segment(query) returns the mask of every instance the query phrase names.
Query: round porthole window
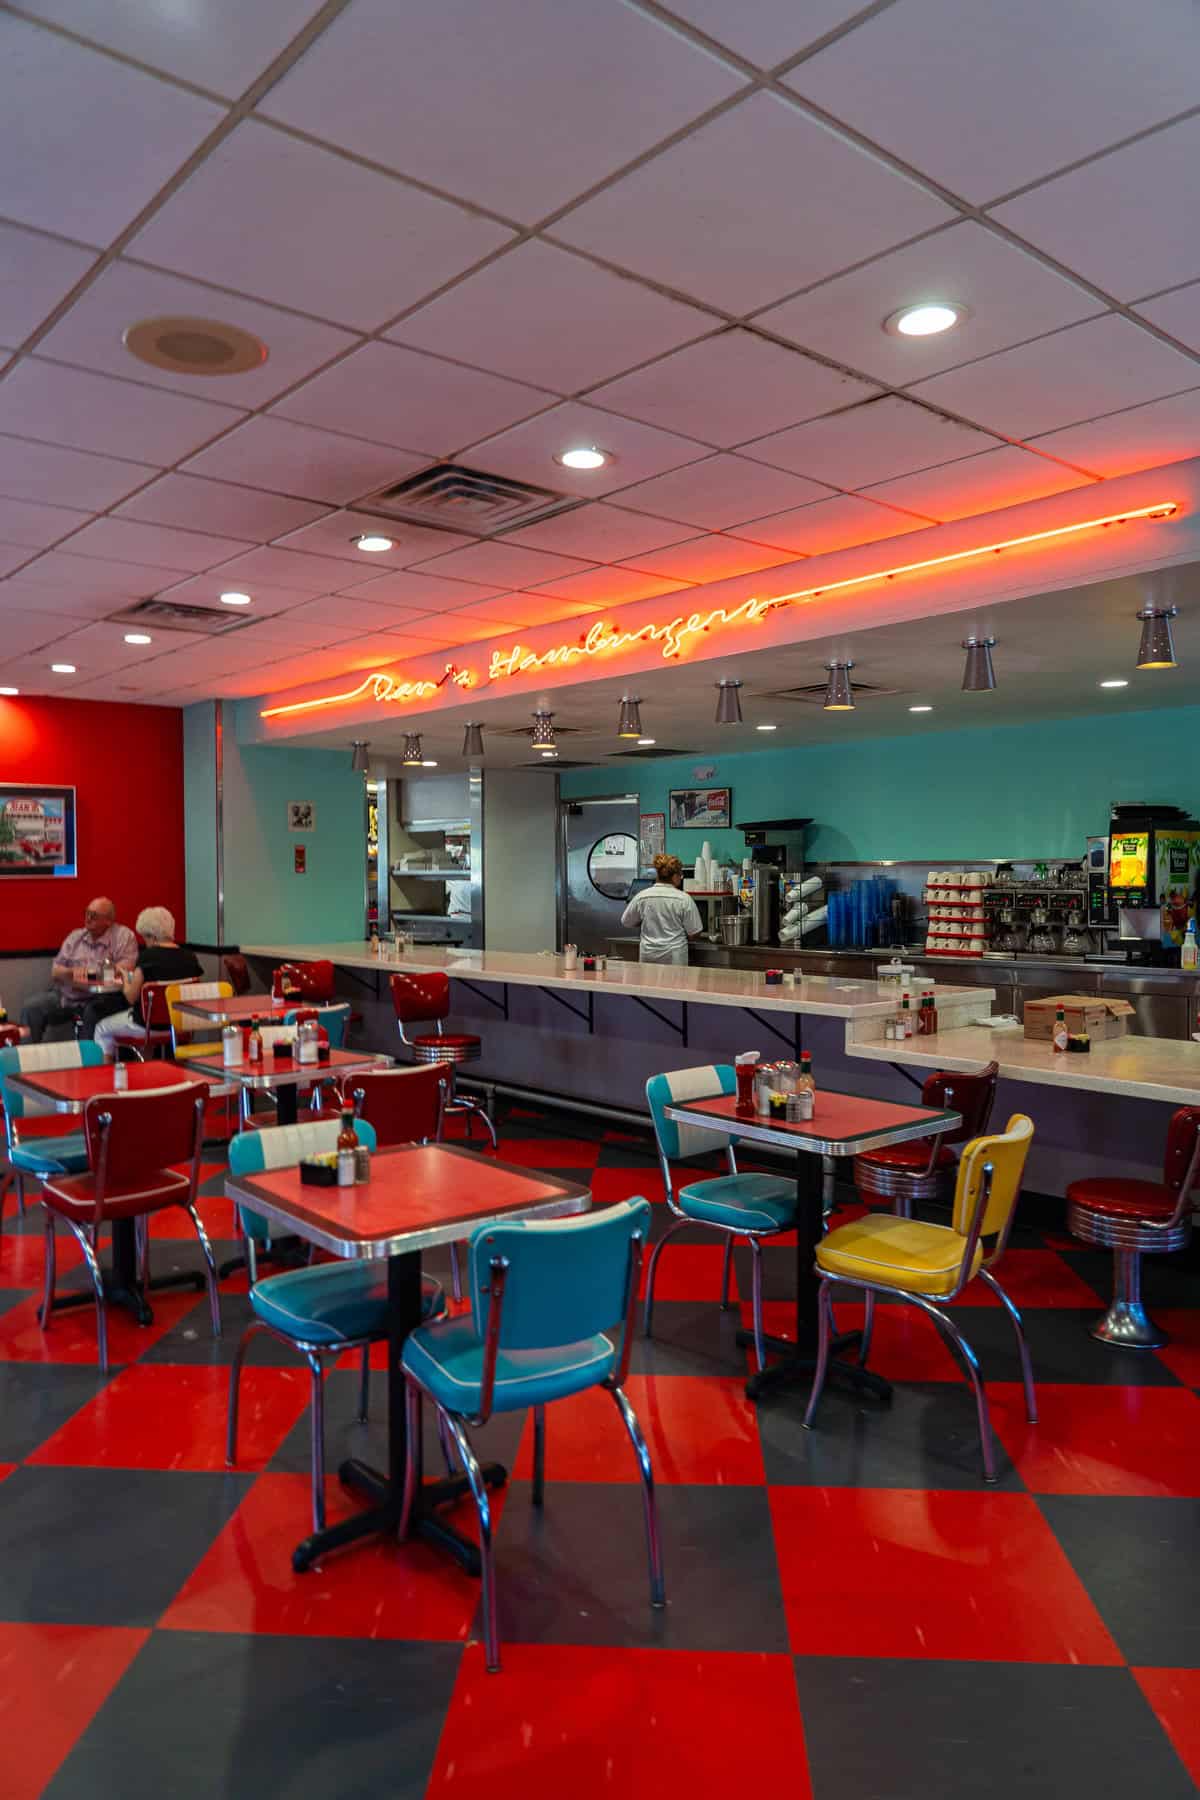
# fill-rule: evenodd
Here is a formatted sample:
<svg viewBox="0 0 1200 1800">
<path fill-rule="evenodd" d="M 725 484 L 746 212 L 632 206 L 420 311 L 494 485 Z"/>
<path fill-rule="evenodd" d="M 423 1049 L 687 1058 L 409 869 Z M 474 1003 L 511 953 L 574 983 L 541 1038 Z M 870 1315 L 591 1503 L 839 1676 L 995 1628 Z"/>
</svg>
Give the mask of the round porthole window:
<svg viewBox="0 0 1200 1800">
<path fill-rule="evenodd" d="M 594 888 L 607 899 L 624 901 L 629 899 L 638 872 L 639 845 L 637 838 L 627 833 L 615 833 L 599 838 L 593 845 L 587 859 L 587 874 Z"/>
</svg>

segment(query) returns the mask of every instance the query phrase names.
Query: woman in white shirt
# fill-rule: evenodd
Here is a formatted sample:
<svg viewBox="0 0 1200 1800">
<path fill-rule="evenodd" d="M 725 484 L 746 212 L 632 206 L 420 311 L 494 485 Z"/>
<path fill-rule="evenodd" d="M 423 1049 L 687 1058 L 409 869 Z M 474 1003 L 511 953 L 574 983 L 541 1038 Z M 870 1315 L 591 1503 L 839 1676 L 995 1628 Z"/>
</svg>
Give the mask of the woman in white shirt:
<svg viewBox="0 0 1200 1800">
<path fill-rule="evenodd" d="M 639 961 L 685 965 L 688 960 L 688 939 L 702 932 L 702 919 L 694 900 L 682 890 L 683 868 L 679 857 L 660 854 L 654 858 L 655 884 L 632 897 L 622 915 L 622 926 L 638 927 L 640 934 Z"/>
</svg>

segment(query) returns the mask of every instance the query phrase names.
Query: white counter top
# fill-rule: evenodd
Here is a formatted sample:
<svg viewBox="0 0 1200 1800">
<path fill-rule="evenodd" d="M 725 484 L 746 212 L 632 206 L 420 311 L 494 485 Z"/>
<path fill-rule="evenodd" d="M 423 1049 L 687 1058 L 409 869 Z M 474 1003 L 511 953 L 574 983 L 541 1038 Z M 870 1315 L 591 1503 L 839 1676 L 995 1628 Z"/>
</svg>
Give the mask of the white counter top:
<svg viewBox="0 0 1200 1800">
<path fill-rule="evenodd" d="M 998 1062 L 1001 1077 L 1049 1087 L 1182 1104 L 1200 1104 L 1200 1044 L 1131 1034 L 1095 1043 L 1088 1054 L 1056 1053 L 1048 1040 L 1027 1040 L 1020 1031 L 967 1026 L 904 1042 L 854 1042 L 852 1030 L 847 1032 L 846 1055 L 904 1066 L 971 1071 L 994 1059 Z"/>
<path fill-rule="evenodd" d="M 468 950 L 454 946 L 417 946 L 399 956 L 376 958 L 362 940 L 341 943 L 241 945 L 245 956 L 302 961 L 327 960 L 346 968 L 418 974 L 438 972 L 478 983 L 510 984 L 663 1001 L 739 1007 L 850 1020 L 880 1017 L 896 1011 L 895 998 L 881 998 L 875 982 L 816 975 L 798 978 L 795 987 L 768 986 L 761 971 L 610 961 L 603 973 L 565 972 L 561 954 Z M 937 984 L 933 990 L 939 1004 L 956 1001 L 968 1006 L 987 1005 L 994 996 L 994 989 Z"/>
</svg>

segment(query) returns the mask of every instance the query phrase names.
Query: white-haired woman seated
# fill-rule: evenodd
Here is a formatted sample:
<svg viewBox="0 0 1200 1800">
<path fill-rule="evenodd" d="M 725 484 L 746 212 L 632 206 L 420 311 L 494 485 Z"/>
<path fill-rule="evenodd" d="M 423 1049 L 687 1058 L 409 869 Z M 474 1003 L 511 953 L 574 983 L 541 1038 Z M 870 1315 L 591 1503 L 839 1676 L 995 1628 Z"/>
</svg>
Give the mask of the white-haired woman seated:
<svg viewBox="0 0 1200 1800">
<path fill-rule="evenodd" d="M 141 994 L 146 982 L 177 982 L 202 976 L 201 965 L 193 952 L 180 946 L 175 939 L 175 919 L 167 908 L 159 906 L 143 909 L 135 921 L 135 931 L 142 941 L 136 966 L 122 977 L 123 995 L 127 1008 L 98 1021 L 94 1036 L 109 1061 L 114 1060 L 118 1044 L 140 1045 L 147 1039 L 141 1013 Z"/>
</svg>

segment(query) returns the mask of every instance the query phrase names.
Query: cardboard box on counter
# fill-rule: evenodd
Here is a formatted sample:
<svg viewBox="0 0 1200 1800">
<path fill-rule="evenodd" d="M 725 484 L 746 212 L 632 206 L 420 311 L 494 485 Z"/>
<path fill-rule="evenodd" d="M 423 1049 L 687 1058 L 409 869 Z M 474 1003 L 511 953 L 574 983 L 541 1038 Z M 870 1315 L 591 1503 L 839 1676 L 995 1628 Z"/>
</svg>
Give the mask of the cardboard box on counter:
<svg viewBox="0 0 1200 1800">
<path fill-rule="evenodd" d="M 1071 1034 L 1086 1033 L 1094 1040 L 1101 1041 L 1123 1035 L 1128 1029 L 1135 1010 L 1129 1001 L 1090 995 L 1064 994 L 1027 1001 L 1024 1008 L 1024 1036 L 1028 1039 L 1051 1040 L 1057 1009 L 1063 1009 L 1068 1030 Z"/>
</svg>

